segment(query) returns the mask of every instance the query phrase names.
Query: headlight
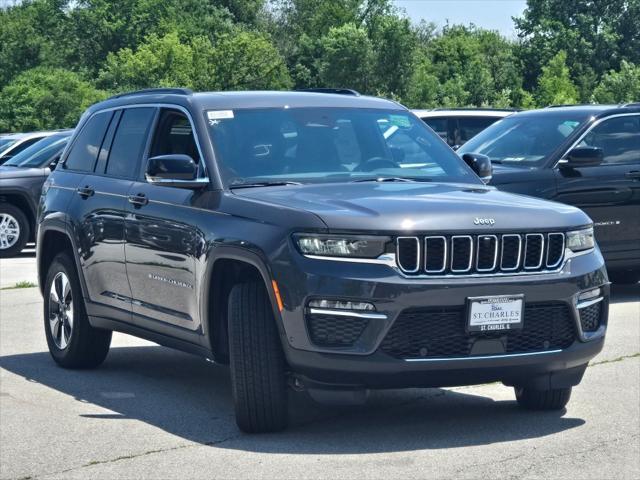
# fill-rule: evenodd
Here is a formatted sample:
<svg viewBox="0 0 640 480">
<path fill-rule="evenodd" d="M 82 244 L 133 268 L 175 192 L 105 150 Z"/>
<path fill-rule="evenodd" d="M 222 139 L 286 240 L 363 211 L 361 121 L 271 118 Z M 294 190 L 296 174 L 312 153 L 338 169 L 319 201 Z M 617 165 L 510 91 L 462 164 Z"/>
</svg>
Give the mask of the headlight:
<svg viewBox="0 0 640 480">
<path fill-rule="evenodd" d="M 385 252 L 385 244 L 390 241 L 390 237 L 327 235 L 318 235 L 296 234 L 294 239 L 301 253 L 305 255 L 310 255 L 340 257 L 371 258 L 376 258 Z"/>
<path fill-rule="evenodd" d="M 566 247 L 573 251 L 577 252 L 590 249 L 595 246 L 593 227 L 589 227 L 581 230 L 571 231 L 566 233 Z"/>
</svg>

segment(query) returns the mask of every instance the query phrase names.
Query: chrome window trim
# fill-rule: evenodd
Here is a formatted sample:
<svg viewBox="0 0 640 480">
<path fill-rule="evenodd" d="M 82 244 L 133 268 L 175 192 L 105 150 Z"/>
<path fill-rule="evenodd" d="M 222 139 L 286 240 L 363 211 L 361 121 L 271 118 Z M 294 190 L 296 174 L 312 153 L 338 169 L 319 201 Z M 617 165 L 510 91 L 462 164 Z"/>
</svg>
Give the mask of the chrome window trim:
<svg viewBox="0 0 640 480">
<path fill-rule="evenodd" d="M 640 113 L 636 112 L 630 113 L 624 113 L 607 116 L 594 121 L 585 132 L 582 133 L 578 139 L 571 144 L 571 145 L 556 162 L 551 168 L 557 168 L 561 164 L 567 162 L 566 158 L 567 154 L 583 141 L 586 136 L 595 128 L 606 121 L 611 119 L 630 116 L 640 116 Z M 604 166 L 611 165 L 613 164 L 607 164 L 603 162 L 601 165 Z"/>
<path fill-rule="evenodd" d="M 175 109 L 180 111 L 186 115 L 191 125 L 195 143 L 199 154 L 203 170 L 202 172 L 204 176 L 197 178 L 210 182 L 210 178 L 208 174 L 205 158 L 201 147 L 200 142 L 193 118 L 188 110 L 181 105 L 176 104 L 158 103 L 136 103 L 127 105 L 127 104 L 94 110 L 83 124 L 83 129 L 87 122 L 97 114 L 111 111 L 131 109 L 134 108 L 162 108 Z M 69 142 L 63 154 L 64 158 L 63 162 L 66 163 L 68 153 L 67 149 L 70 149 L 71 146 Z M 84 173 L 96 175 L 98 172 L 92 171 Z M 151 135 L 156 132 L 154 130 L 147 139 L 147 141 L 151 140 Z M 157 126 L 154 121 L 153 129 Z M 76 137 L 75 133 L 72 137 Z M 75 138 L 73 138 L 74 144 L 75 142 Z"/>
<path fill-rule="evenodd" d="M 396 258 L 398 267 L 405 273 L 413 273 L 418 272 L 420 268 L 421 258 L 421 242 L 417 236 L 400 236 L 396 238 Z M 399 259 L 400 257 L 399 252 L 400 244 L 400 240 L 414 240 L 417 246 L 416 265 L 416 269 L 405 269 L 401 264 Z"/>
<path fill-rule="evenodd" d="M 501 240 L 501 257 L 500 270 L 503 271 L 509 272 L 518 270 L 520 266 L 522 255 L 522 236 L 519 234 L 503 234 Z M 516 266 L 508 268 L 504 267 L 503 268 L 504 248 L 504 241 L 505 237 L 518 237 L 518 250 Z"/>
<path fill-rule="evenodd" d="M 488 272 L 493 270 L 496 268 L 498 255 L 498 240 L 497 236 L 492 234 L 484 235 L 478 234 L 476 240 L 476 261 L 475 263 L 477 272 Z M 479 268 L 479 256 L 480 242 L 481 238 L 493 238 L 495 242 L 494 243 L 494 258 L 493 263 L 491 268 L 485 268 L 483 269 Z"/>
<path fill-rule="evenodd" d="M 598 303 L 604 300 L 604 297 L 598 297 L 598 298 L 590 300 L 585 301 L 577 304 L 576 307 L 577 310 L 583 309 L 589 307 Z"/>
<path fill-rule="evenodd" d="M 468 235 L 455 235 L 451 237 L 451 243 L 450 266 L 450 271 L 456 273 L 465 273 L 470 271 L 472 267 L 473 263 L 474 255 L 474 242 L 472 237 Z M 470 243 L 469 263 L 466 269 L 453 269 L 454 261 L 454 241 L 459 238 L 464 239 L 468 239 Z"/>
<path fill-rule="evenodd" d="M 540 268 L 542 266 L 544 255 L 545 239 L 544 234 L 538 233 L 530 233 L 525 235 L 525 247 L 524 252 L 525 250 L 524 257 L 523 266 L 525 270 L 532 270 Z M 527 266 L 526 262 L 527 258 L 528 245 L 529 237 L 533 237 L 536 236 L 540 237 L 542 242 L 538 264 L 534 266 Z"/>
<path fill-rule="evenodd" d="M 552 232 L 547 234 L 548 243 L 546 257 L 546 263 L 545 261 L 546 268 L 554 268 L 559 265 L 562 261 L 564 257 L 565 245 L 565 234 L 560 232 Z M 550 237 L 560 235 L 562 238 L 562 242 L 561 253 L 560 257 L 557 262 L 553 264 L 549 264 L 549 253 Z"/>
<path fill-rule="evenodd" d="M 320 308 L 309 308 L 309 314 L 314 315 L 321 315 L 336 316 L 367 319 L 381 320 L 385 320 L 388 318 L 387 315 L 379 313 L 361 313 L 356 311 L 350 310 L 318 309 Z"/>
<path fill-rule="evenodd" d="M 424 248 L 425 252 L 424 256 L 425 264 L 425 272 L 430 273 L 440 273 L 445 271 L 447 266 L 448 252 L 448 243 L 446 237 L 442 236 L 426 236 L 424 239 Z M 427 239 L 441 239 L 444 245 L 444 251 L 442 268 L 437 270 L 431 270 L 427 269 Z"/>
</svg>

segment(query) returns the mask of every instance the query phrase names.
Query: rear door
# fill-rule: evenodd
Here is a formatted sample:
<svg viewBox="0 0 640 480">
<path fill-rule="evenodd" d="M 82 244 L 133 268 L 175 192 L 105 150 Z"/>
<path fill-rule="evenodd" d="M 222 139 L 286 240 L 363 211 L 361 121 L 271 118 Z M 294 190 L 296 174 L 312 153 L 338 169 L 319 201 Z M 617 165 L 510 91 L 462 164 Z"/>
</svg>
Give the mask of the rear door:
<svg viewBox="0 0 640 480">
<path fill-rule="evenodd" d="M 596 238 L 607 260 L 618 260 L 640 258 L 640 114 L 626 114 L 608 118 L 595 125 L 578 144 L 578 146 L 593 146 L 603 149 L 604 159 L 601 165 L 576 168 L 555 168 L 557 181 L 558 189 L 556 200 L 576 206 L 584 210 L 594 221 Z"/>
</svg>

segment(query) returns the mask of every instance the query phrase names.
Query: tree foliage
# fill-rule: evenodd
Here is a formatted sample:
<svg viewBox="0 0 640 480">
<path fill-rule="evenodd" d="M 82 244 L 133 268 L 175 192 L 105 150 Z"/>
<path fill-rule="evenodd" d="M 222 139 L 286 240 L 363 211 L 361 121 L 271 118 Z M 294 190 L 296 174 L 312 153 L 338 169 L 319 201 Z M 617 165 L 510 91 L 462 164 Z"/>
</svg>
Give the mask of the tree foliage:
<svg viewBox="0 0 640 480">
<path fill-rule="evenodd" d="M 427 21 L 415 24 L 389 0 L 25 0 L 0 9 L 0 84 L 2 111 L 1 130 L 15 130 L 43 125 L 59 126 L 33 112 L 28 101 L 49 103 L 54 120 L 66 126 L 88 100 L 110 93 L 157 86 L 185 86 L 200 90 L 309 88 L 314 87 L 350 87 L 365 93 L 391 97 L 413 107 L 495 106 L 528 108 L 555 103 L 640 101 L 638 73 L 640 66 L 640 0 L 528 0 L 523 16 L 515 20 L 517 40 L 471 25 L 447 25 L 440 29 Z M 41 87 L 48 84 L 49 96 Z"/>
</svg>

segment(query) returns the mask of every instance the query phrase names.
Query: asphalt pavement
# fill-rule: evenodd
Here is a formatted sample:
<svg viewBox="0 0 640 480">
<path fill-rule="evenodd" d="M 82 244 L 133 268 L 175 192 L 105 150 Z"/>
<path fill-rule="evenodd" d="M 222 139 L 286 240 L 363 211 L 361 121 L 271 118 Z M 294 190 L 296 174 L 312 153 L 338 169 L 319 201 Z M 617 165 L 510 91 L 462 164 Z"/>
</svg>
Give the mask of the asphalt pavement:
<svg viewBox="0 0 640 480">
<path fill-rule="evenodd" d="M 505 478 L 640 479 L 640 286 L 614 287 L 609 330 L 605 350 L 595 358 L 564 412 L 527 412 L 517 408 L 512 389 L 496 384 L 457 388 L 396 390 L 373 393 L 366 406 L 345 408 L 318 407 L 303 393 L 291 393 L 291 427 L 284 433 L 252 436 L 238 432 L 234 422 L 228 369 L 195 357 L 116 333 L 109 356 L 101 369 L 72 372 L 56 367 L 47 352 L 43 329 L 41 297 L 38 288 L 0 289 L 0 479 L 81 478 L 117 479 L 200 478 L 386 478 Z M 0 261 L 0 281 L 13 285 L 22 280 L 33 281 L 36 263 L 31 253 L 17 259 Z"/>
</svg>

